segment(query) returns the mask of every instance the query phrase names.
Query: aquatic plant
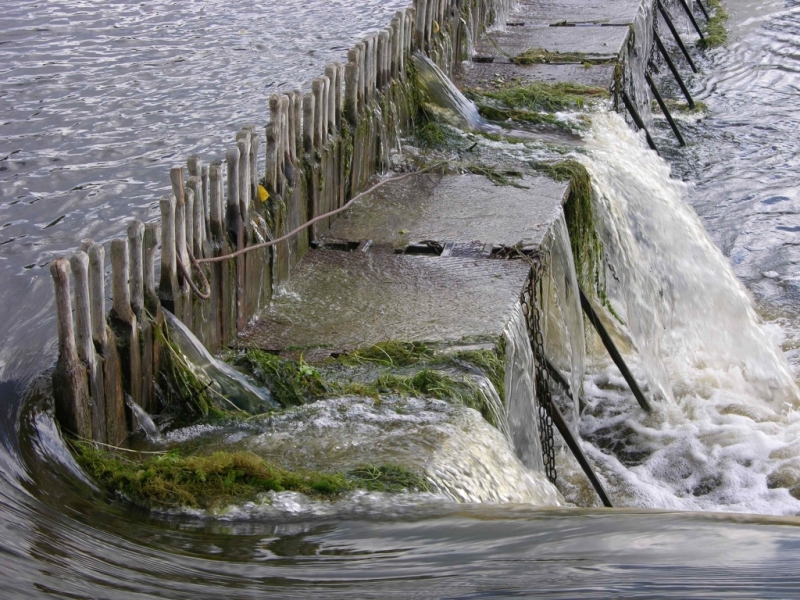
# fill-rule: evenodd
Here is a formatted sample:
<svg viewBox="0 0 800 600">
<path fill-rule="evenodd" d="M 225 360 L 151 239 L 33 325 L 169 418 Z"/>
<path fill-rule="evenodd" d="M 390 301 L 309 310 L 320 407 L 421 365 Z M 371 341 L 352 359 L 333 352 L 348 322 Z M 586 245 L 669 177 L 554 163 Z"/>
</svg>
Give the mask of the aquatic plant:
<svg viewBox="0 0 800 600">
<path fill-rule="evenodd" d="M 509 109 L 553 112 L 584 107 L 592 99 L 608 98 L 610 94 L 607 89 L 596 86 L 588 86 L 571 82 L 546 83 L 542 82 L 524 82 L 514 81 L 497 85 L 490 89 L 472 89 L 464 91 L 465 95 L 472 100 L 478 102 L 485 98 L 490 98 L 500 102 Z"/>
<path fill-rule="evenodd" d="M 422 476 L 402 467 L 394 465 L 366 465 L 347 473 L 325 473 L 314 471 L 292 471 L 281 468 L 254 454 L 247 452 L 216 452 L 212 454 L 183 456 L 176 451 L 139 459 L 100 449 L 90 443 L 76 441 L 73 446 L 75 455 L 79 463 L 91 476 L 107 489 L 147 508 L 166 508 L 183 507 L 207 509 L 220 508 L 232 503 L 254 500 L 263 492 L 295 491 L 314 498 L 334 499 L 344 493 L 357 489 L 393 492 L 408 491 L 430 491 L 430 487 Z"/>
<path fill-rule="evenodd" d="M 728 36 L 728 32 L 725 23 L 730 16 L 719 0 L 708 0 L 708 7 L 714 11 L 706 23 L 706 31 L 705 38 L 700 41 L 700 46 L 704 48 L 712 48 L 722 46 L 727 42 Z"/>
<path fill-rule="evenodd" d="M 284 407 L 296 406 L 304 404 L 323 396 L 330 390 L 318 370 L 302 361 L 288 360 L 262 350 L 253 348 L 227 355 L 226 359 L 234 365 L 247 370 L 263 385 L 269 389 L 274 400 Z"/>
</svg>

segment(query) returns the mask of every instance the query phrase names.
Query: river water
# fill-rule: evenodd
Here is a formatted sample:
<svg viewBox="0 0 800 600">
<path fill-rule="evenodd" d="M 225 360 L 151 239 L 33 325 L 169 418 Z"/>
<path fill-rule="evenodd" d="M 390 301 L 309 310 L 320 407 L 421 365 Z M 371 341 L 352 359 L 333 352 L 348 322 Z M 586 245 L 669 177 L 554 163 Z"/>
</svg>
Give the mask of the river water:
<svg viewBox="0 0 800 600">
<path fill-rule="evenodd" d="M 240 512 L 217 519 L 188 515 L 137 513 L 94 490 L 72 463 L 48 418 L 21 407 L 21 395 L 54 357 L 55 327 L 47 262 L 86 236 L 102 241 L 123 231 L 123 217 L 154 218 L 157 198 L 167 189 L 166 167 L 195 152 L 214 160 L 244 122 L 266 123 L 267 96 L 275 90 L 302 87 L 363 34 L 385 25 L 403 1 L 282 2 L 267 11 L 240 0 L 221 5 L 202 0 L 182 4 L 68 1 L 55 3 L 14 0 L 4 7 L 0 37 L 0 276 L 0 546 L 4 597 L 135 598 L 262 597 L 266 592 L 286 597 L 492 597 L 537 595 L 564 598 L 631 595 L 785 597 L 795 592 L 800 502 L 785 488 L 769 488 L 766 475 L 779 465 L 794 469 L 796 414 L 780 406 L 780 398 L 754 390 L 748 371 L 738 380 L 704 363 L 668 361 L 662 366 L 678 387 L 674 403 L 653 422 L 610 407 L 629 401 L 614 371 L 590 354 L 585 385 L 591 410 L 582 428 L 588 451 L 620 504 L 643 508 L 623 510 L 535 509 L 520 504 L 455 504 L 439 496 L 386 497 L 355 494 L 332 508 L 289 495 L 280 498 L 273 513 Z M 670 188 L 694 207 L 713 240 L 750 291 L 765 322 L 756 332 L 784 350 L 772 364 L 786 363 L 796 379 L 800 363 L 800 317 L 797 313 L 798 272 L 798 117 L 793 100 L 800 88 L 800 10 L 791 2 L 730 0 L 732 40 L 728 47 L 708 52 L 693 83 L 694 95 L 708 105 L 707 115 L 681 119 L 690 147 L 672 151 L 667 129 L 657 124 L 657 140 L 685 185 Z M 596 156 L 613 146 L 642 144 L 610 123 L 593 142 Z M 654 511 L 645 508 L 760 513 L 764 516 Z M 664 466 L 690 464 L 699 475 L 673 477 Z M 634 432 L 617 437 L 608 433 L 611 425 Z M 658 173 L 666 168 L 656 162 L 644 163 Z"/>
</svg>

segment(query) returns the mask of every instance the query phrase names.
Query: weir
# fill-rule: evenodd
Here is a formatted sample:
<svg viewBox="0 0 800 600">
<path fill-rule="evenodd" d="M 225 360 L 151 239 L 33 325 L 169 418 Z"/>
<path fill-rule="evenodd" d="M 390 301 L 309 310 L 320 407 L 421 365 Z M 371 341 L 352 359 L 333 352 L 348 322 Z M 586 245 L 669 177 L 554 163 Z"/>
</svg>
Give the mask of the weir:
<svg viewBox="0 0 800 600">
<path fill-rule="evenodd" d="M 225 161 L 194 156 L 170 171 L 171 192 L 160 199 L 161 219 L 156 223 L 131 222 L 126 237 L 110 243 L 113 309 L 105 316 L 105 247 L 90 240 L 81 241 L 81 252 L 52 262 L 59 326 L 59 357 L 53 377 L 56 416 L 65 434 L 117 447 L 136 431 L 143 411 L 153 416 L 181 402 L 203 419 L 216 407 L 250 415 L 282 407 L 270 392 L 212 356 L 230 348 L 238 356 L 253 348 L 315 372 L 328 362 L 384 343 L 419 344 L 431 351 L 422 367 L 407 364 L 403 376 L 427 375 L 431 360 L 449 361 L 461 383 L 477 373 L 485 389 L 488 373 L 459 358 L 475 352 L 488 352 L 503 365 L 499 414 L 496 385 L 483 395 L 482 413 L 501 433 L 525 468 L 556 481 L 553 409 L 562 435 L 577 434 L 585 342 L 578 289 L 592 267 L 582 255 L 593 232 L 574 240 L 579 213 L 576 175 L 554 178 L 553 151 L 544 150 L 542 164 L 517 165 L 509 172 L 507 156 L 483 156 L 479 166 L 435 152 L 409 155 L 405 139 L 419 131 L 422 114 L 485 134 L 576 147 L 579 137 L 509 107 L 476 100 L 475 115 L 428 93 L 420 71 L 441 72 L 476 99 L 509 87 L 540 83 L 576 86 L 610 96 L 610 109 L 628 114 L 639 129 L 649 127 L 652 83 L 647 74 L 657 27 L 655 2 L 645 0 L 595 4 L 583 1 L 419 0 L 398 13 L 384 32 L 368 36 L 348 51 L 346 64 L 332 63 L 306 93 L 295 91 L 270 97 L 270 121 L 263 129 L 245 124 L 225 152 Z M 416 462 L 434 488 L 460 499 L 526 499 L 558 504 L 560 495 L 542 477 L 509 494 L 455 492 L 454 478 Z M 396 167 L 418 172 L 388 181 L 368 194 L 372 185 Z M 487 124 L 499 115 L 524 125 Z M 376 395 L 395 389 L 386 384 L 371 388 Z"/>
</svg>

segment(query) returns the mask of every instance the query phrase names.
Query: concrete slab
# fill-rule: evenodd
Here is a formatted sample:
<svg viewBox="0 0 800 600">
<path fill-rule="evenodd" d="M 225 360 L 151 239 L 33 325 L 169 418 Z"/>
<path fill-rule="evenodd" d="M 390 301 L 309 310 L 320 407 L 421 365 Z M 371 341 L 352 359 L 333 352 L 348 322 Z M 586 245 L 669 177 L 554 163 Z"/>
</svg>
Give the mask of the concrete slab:
<svg viewBox="0 0 800 600">
<path fill-rule="evenodd" d="M 477 62 L 490 60 L 495 63 L 509 62 L 514 57 L 529 49 L 535 48 L 563 54 L 580 54 L 580 61 L 612 61 L 618 58 L 627 41 L 630 30 L 628 26 L 554 27 L 536 25 L 532 26 L 509 27 L 504 32 L 492 32 L 479 42 L 476 49 Z"/>
<path fill-rule="evenodd" d="M 615 66 L 609 64 L 585 66 L 580 64 L 552 64 L 518 65 L 511 63 L 467 63 L 457 75 L 456 82 L 459 88 L 475 88 L 490 89 L 495 88 L 498 81 L 545 82 L 545 83 L 572 82 L 587 86 L 610 88 L 614 81 L 614 74 Z"/>
<path fill-rule="evenodd" d="M 389 246 L 393 249 L 403 248 L 409 244 L 427 240 L 437 241 L 443 245 L 447 242 L 477 242 L 511 246 L 521 241 L 528 245 L 538 245 L 559 212 L 566 195 L 567 185 L 542 177 L 525 177 L 513 180 L 519 187 L 495 185 L 485 177 L 471 174 L 460 175 L 421 174 L 383 187 L 356 203 L 335 222 L 322 240 L 344 240 L 352 242 L 371 240 L 375 246 Z"/>
<path fill-rule="evenodd" d="M 640 0 L 522 0 L 519 4 L 518 10 L 509 18 L 509 24 L 513 27 L 523 25 L 542 24 L 550 25 L 561 24 L 618 24 L 625 25 L 633 23 L 640 6 Z"/>
<path fill-rule="evenodd" d="M 471 342 L 497 339 L 508 323 L 528 277 L 529 265 L 521 260 L 472 259 L 321 250 L 312 250 L 304 256 L 284 289 L 274 297 L 271 306 L 264 310 L 239 336 L 238 345 L 276 352 L 300 348 L 320 348 L 321 352 L 305 351 L 304 358 L 310 361 L 334 353 L 343 352 L 389 340 L 448 342 Z"/>
</svg>

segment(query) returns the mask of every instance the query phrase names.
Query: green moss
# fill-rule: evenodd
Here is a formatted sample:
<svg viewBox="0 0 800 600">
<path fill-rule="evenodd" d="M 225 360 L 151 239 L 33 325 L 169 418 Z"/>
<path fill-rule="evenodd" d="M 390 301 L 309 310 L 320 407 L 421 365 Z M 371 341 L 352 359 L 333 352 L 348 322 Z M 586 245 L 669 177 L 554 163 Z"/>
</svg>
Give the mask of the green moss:
<svg viewBox="0 0 800 600">
<path fill-rule="evenodd" d="M 463 167 L 465 171 L 485 177 L 491 181 L 495 186 L 510 186 L 522 189 L 528 189 L 528 187 L 521 184 L 516 181 L 522 179 L 523 175 L 520 171 L 510 170 L 502 170 L 490 166 L 478 164 L 468 164 Z"/>
<path fill-rule="evenodd" d="M 421 342 L 411 342 L 387 341 L 343 355 L 337 360 L 344 364 L 357 364 L 372 363 L 390 367 L 402 367 L 409 366 L 430 360 L 434 355 L 433 350 Z"/>
<path fill-rule="evenodd" d="M 219 452 L 204 456 L 182 456 L 174 452 L 139 460 L 98 449 L 88 443 L 75 443 L 73 449 L 79 463 L 91 476 L 108 489 L 148 508 L 162 508 L 183 507 L 209 509 L 219 508 L 231 503 L 255 500 L 260 493 L 271 491 L 294 491 L 318 498 L 334 498 L 352 489 L 363 489 L 394 492 L 406 490 L 429 491 L 428 483 L 420 476 L 406 469 L 394 465 L 361 467 L 349 473 L 324 473 L 313 471 L 288 471 L 248 452 Z"/>
<path fill-rule="evenodd" d="M 499 351 L 485 350 L 478 350 L 462 351 L 455 354 L 453 358 L 457 361 L 463 361 L 481 370 L 492 383 L 501 399 L 505 399 L 505 361 L 504 352 Z"/>
<path fill-rule="evenodd" d="M 171 340 L 165 322 L 158 322 L 154 328 L 155 340 L 158 345 L 160 354 L 160 370 L 157 375 L 160 392 L 160 399 L 165 411 L 177 416 L 180 422 L 187 419 L 226 417 L 227 412 L 216 405 L 208 391 L 211 383 L 203 380 L 193 371 L 180 350 Z"/>
<path fill-rule="evenodd" d="M 575 160 L 568 160 L 554 164 L 542 163 L 535 165 L 535 167 L 557 181 L 569 181 L 568 197 L 564 209 L 577 276 L 582 288 L 589 294 L 593 289 L 602 297 L 606 297 L 603 282 L 602 244 L 596 229 L 592 200 L 591 180 L 588 172 L 584 166 Z"/>
<path fill-rule="evenodd" d="M 728 34 L 725 24 L 729 15 L 719 0 L 708 0 L 708 6 L 713 12 L 706 24 L 706 28 L 705 39 L 700 42 L 701 47 L 706 48 L 710 48 L 722 46 L 727 42 Z"/>
<path fill-rule="evenodd" d="M 689 107 L 688 103 L 672 99 L 663 99 L 670 112 L 675 113 L 698 114 L 708 112 L 708 107 L 704 102 L 700 101 L 695 102 L 694 108 Z M 657 102 L 653 101 L 653 109 L 658 110 L 659 108 Z"/>
<path fill-rule="evenodd" d="M 296 406 L 304 404 L 324 396 L 328 391 L 328 386 L 318 371 L 301 360 L 297 361 L 285 359 L 258 349 L 250 349 L 237 353 L 225 358 L 231 363 L 247 370 L 255 376 L 258 381 L 269 389 L 274 400 L 284 407 Z"/>
<path fill-rule="evenodd" d="M 484 99 L 488 98 L 499 102 L 504 106 L 514 110 L 525 109 L 535 111 L 555 112 L 569 109 L 582 108 L 592 99 L 609 98 L 609 91 L 601 87 L 589 86 L 568 82 L 549 83 L 539 82 L 530 82 L 523 84 L 516 81 L 491 89 L 473 89 L 464 91 L 465 95 L 477 103 L 486 103 Z"/>
<path fill-rule="evenodd" d="M 529 48 L 517 55 L 510 58 L 513 63 L 520 65 L 545 64 L 576 63 L 609 64 L 614 59 L 596 59 L 582 53 L 572 52 L 561 53 L 556 51 L 549 51 L 542 48 Z"/>
</svg>

